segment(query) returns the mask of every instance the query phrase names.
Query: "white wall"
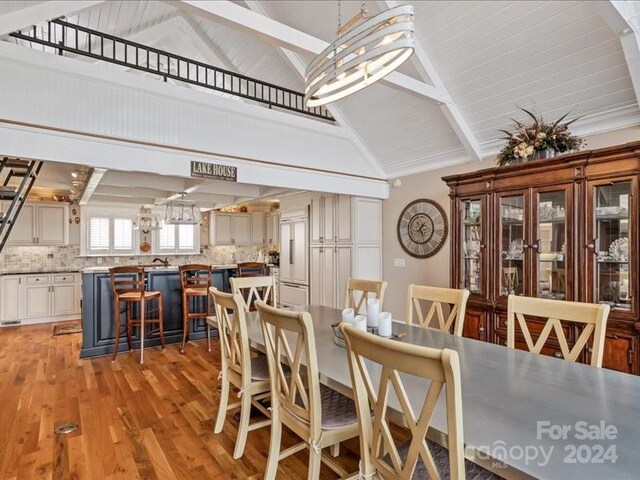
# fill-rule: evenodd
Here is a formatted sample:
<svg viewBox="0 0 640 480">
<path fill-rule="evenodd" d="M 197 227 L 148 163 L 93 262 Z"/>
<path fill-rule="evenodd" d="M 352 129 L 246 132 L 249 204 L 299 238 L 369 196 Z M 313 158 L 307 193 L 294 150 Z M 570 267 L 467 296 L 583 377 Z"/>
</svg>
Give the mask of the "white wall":
<svg viewBox="0 0 640 480">
<path fill-rule="evenodd" d="M 354 187 L 366 191 L 363 195 L 386 197 L 387 185 L 353 142 L 352 133 L 340 127 L 286 112 L 282 112 L 120 71 L 107 64 L 92 64 L 0 42 L 0 142 L 2 154 L 65 162 L 129 171 L 146 171 L 168 175 L 189 176 L 190 160 L 204 160 L 238 167 L 238 182 L 258 185 L 350 193 Z"/>
<path fill-rule="evenodd" d="M 450 238 L 449 235 L 442 249 L 433 257 L 426 259 L 418 259 L 408 256 L 400 246 L 396 232 L 398 217 L 408 203 L 419 198 L 426 198 L 436 201 L 445 211 L 450 223 L 450 204 L 447 185 L 440 178 L 444 176 L 469 172 L 495 166 L 494 160 L 490 159 L 482 162 L 470 163 L 401 178 L 402 184 L 400 188 L 391 188 L 389 198 L 383 201 L 383 219 L 384 223 L 383 240 L 383 276 L 389 283 L 385 299 L 385 310 L 391 311 L 395 317 L 404 319 L 406 304 L 406 292 L 409 284 L 413 283 L 426 285 L 448 287 L 450 279 L 449 265 L 450 253 Z M 640 140 L 640 127 L 633 127 L 604 134 L 596 135 L 587 138 L 587 148 L 594 149 Z M 404 258 L 406 267 L 394 267 L 394 258 Z"/>
</svg>

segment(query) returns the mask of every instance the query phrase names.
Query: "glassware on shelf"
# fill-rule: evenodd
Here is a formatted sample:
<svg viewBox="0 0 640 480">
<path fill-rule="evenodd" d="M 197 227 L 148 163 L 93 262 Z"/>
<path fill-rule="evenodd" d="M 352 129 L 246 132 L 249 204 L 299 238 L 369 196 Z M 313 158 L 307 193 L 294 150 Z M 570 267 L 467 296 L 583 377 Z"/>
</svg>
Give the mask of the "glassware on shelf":
<svg viewBox="0 0 640 480">
<path fill-rule="evenodd" d="M 461 221 L 462 243 L 461 282 L 461 287 L 466 288 L 473 293 L 479 293 L 481 289 L 482 247 L 481 228 L 482 216 L 482 204 L 480 199 L 475 200 L 463 200 L 461 206 L 462 215 Z"/>
<path fill-rule="evenodd" d="M 566 194 L 565 190 L 548 192 L 540 192 L 537 196 L 537 208 L 538 216 L 537 220 L 536 255 L 535 259 L 537 271 L 537 296 L 541 298 L 558 299 L 566 299 L 566 270 L 567 266 L 565 261 L 566 249 Z"/>
<path fill-rule="evenodd" d="M 594 231 L 595 275 L 596 298 L 598 302 L 608 304 L 616 308 L 629 310 L 631 306 L 630 292 L 632 292 L 630 269 L 631 257 L 633 253 L 630 248 L 630 212 L 629 203 L 631 191 L 631 182 L 622 182 L 594 187 L 595 219 Z"/>
<path fill-rule="evenodd" d="M 524 281 L 526 277 L 524 269 L 524 195 L 519 195 L 500 198 L 501 223 L 500 227 L 501 237 L 500 241 L 501 251 L 501 262 L 500 291 L 501 295 L 517 294 L 521 296 L 524 292 Z"/>
</svg>

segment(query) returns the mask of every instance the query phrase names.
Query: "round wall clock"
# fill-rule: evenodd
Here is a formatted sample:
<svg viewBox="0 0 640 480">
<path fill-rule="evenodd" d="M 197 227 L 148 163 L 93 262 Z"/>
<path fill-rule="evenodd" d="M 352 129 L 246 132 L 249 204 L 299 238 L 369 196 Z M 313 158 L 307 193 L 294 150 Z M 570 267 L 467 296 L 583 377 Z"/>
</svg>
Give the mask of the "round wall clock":
<svg viewBox="0 0 640 480">
<path fill-rule="evenodd" d="M 448 232 L 448 226 L 445 212 L 437 203 L 426 199 L 418 199 L 408 204 L 402 212 L 399 218 L 397 228 L 398 239 L 404 251 L 415 258 L 428 258 L 438 252 L 444 243 Z"/>
</svg>

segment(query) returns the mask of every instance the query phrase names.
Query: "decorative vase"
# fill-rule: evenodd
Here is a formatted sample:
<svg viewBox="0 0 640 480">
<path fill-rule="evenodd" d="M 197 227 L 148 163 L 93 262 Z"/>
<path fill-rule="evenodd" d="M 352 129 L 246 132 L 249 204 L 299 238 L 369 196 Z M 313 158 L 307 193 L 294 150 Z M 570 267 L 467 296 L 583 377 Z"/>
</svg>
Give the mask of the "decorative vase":
<svg viewBox="0 0 640 480">
<path fill-rule="evenodd" d="M 536 150 L 532 156 L 534 160 L 541 159 L 547 159 L 555 157 L 557 153 L 555 149 L 551 148 L 547 148 L 543 150 Z"/>
</svg>

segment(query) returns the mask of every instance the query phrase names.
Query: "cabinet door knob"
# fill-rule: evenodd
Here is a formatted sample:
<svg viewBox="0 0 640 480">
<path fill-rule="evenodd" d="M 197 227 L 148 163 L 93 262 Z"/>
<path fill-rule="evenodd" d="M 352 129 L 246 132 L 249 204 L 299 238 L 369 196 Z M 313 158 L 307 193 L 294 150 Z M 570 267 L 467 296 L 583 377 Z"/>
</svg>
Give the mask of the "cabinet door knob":
<svg viewBox="0 0 640 480">
<path fill-rule="evenodd" d="M 481 326 L 481 327 L 478 328 L 479 332 L 484 332 L 485 330 L 485 328 Z"/>
<path fill-rule="evenodd" d="M 563 356 L 561 352 L 556 351 L 554 354 L 554 357 L 559 358 L 563 358 Z"/>
</svg>

